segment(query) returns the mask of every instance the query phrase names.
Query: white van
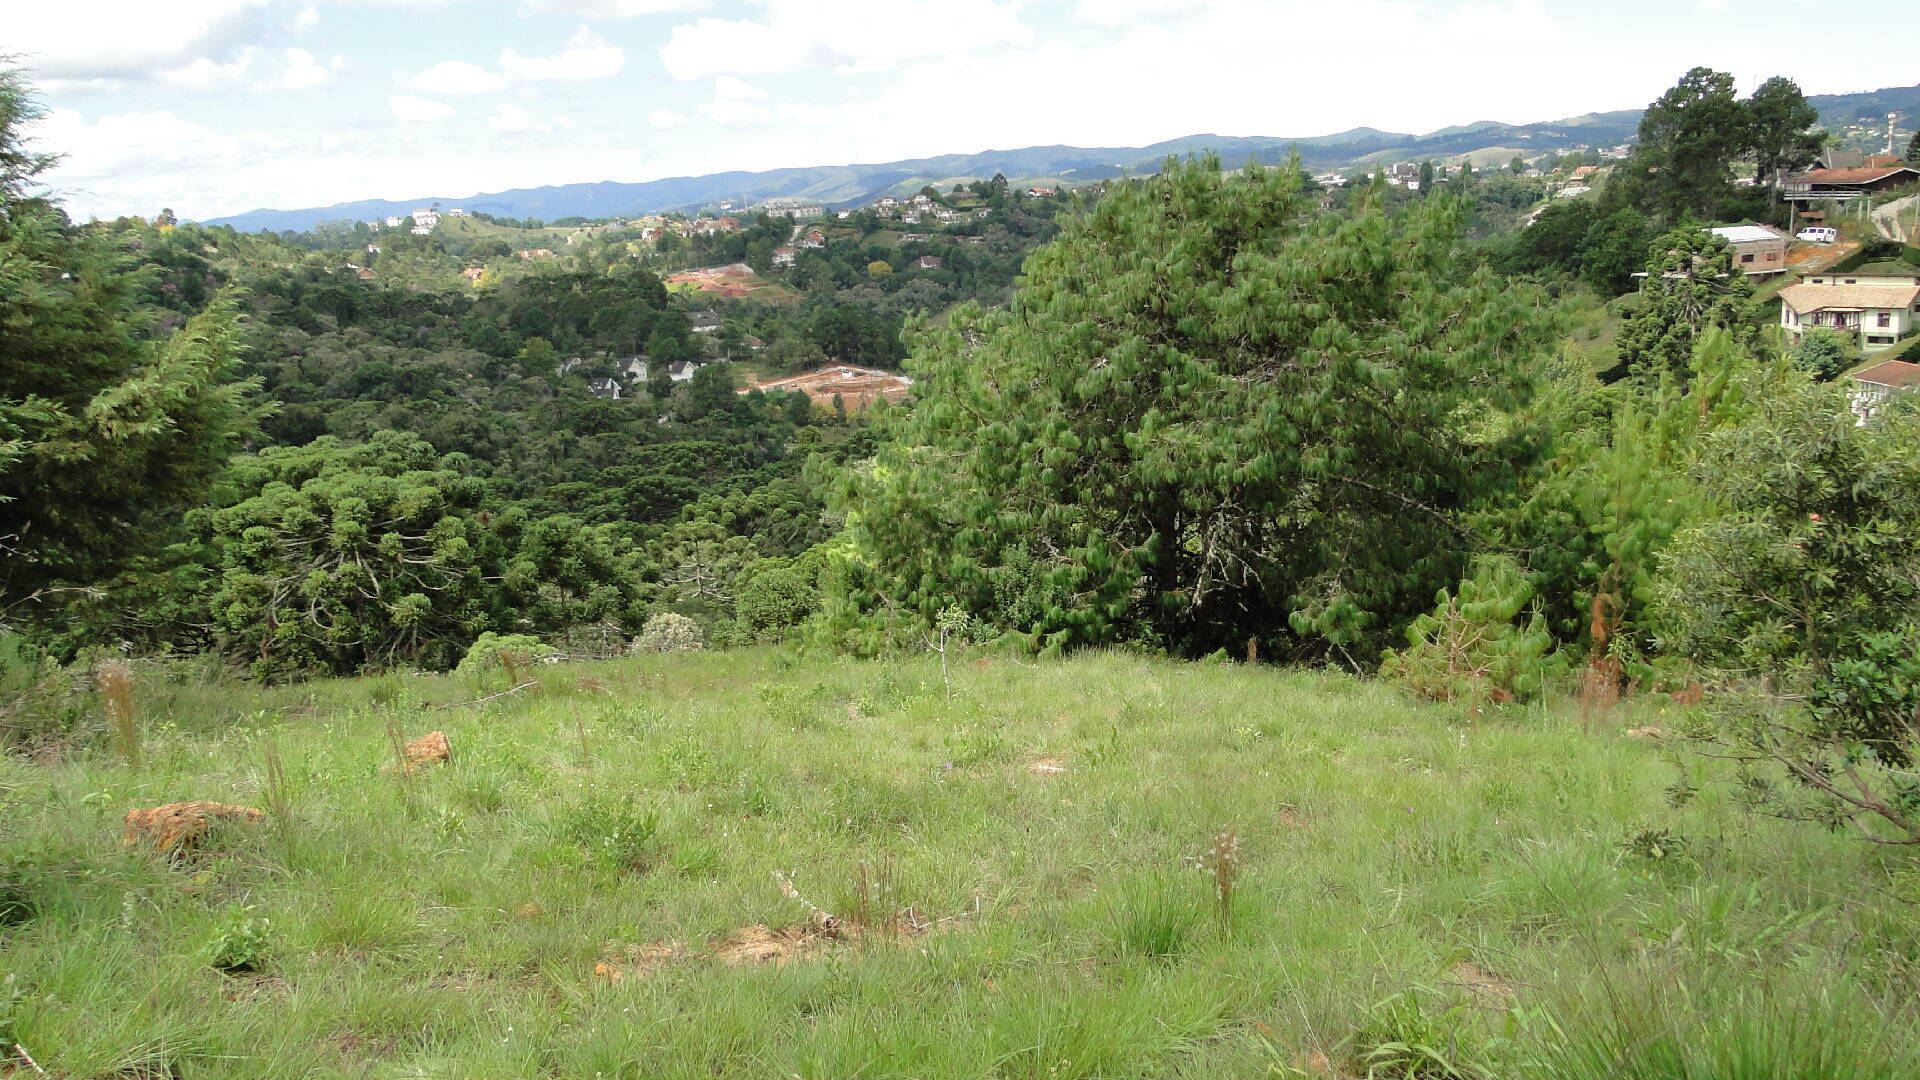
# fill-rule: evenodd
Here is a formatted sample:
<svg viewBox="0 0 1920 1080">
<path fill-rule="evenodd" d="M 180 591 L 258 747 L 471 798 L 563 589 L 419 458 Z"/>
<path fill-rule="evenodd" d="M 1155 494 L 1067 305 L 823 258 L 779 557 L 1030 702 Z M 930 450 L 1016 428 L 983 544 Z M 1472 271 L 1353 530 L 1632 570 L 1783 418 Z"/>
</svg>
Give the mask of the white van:
<svg viewBox="0 0 1920 1080">
<path fill-rule="evenodd" d="M 1796 235 L 1796 239 L 1806 242 L 1821 244 L 1830 244 L 1836 242 L 1840 236 L 1837 228 L 1820 226 L 1804 228 Z"/>
</svg>

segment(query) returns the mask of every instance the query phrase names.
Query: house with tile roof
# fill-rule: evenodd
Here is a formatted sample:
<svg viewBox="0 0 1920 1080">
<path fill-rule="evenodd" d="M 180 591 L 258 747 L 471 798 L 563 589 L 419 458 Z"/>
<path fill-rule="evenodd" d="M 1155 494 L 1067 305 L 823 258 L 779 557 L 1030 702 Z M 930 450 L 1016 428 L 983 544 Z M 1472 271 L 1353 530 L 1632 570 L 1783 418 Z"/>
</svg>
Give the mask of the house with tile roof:
<svg viewBox="0 0 1920 1080">
<path fill-rule="evenodd" d="M 1790 341 L 1797 341 L 1810 328 L 1825 328 L 1854 338 L 1863 352 L 1869 353 L 1889 348 L 1920 325 L 1920 268 L 1901 263 L 1872 264 L 1853 271 L 1812 274 L 1780 291 L 1781 325 Z"/>
<path fill-rule="evenodd" d="M 1920 170 L 1908 165 L 1900 165 L 1831 169 L 1823 168 L 1784 177 L 1781 182 L 1781 192 L 1784 197 L 1799 204 L 1831 199 L 1846 200 L 1920 182 Z"/>
<path fill-rule="evenodd" d="M 1889 360 L 1851 375 L 1850 397 L 1852 410 L 1863 424 L 1870 420 L 1896 395 L 1920 387 L 1920 365 L 1899 360 Z"/>
</svg>

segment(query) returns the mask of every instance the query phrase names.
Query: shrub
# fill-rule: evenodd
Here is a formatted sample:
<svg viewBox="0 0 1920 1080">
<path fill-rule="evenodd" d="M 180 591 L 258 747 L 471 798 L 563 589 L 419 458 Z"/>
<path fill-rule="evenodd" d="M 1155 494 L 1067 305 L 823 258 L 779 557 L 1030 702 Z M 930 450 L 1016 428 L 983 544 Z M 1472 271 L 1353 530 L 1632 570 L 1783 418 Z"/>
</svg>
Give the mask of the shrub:
<svg viewBox="0 0 1920 1080">
<path fill-rule="evenodd" d="M 473 642 L 456 668 L 456 675 L 475 676 L 503 667 L 502 654 L 513 657 L 516 664 L 555 654 L 556 650 L 532 635 L 522 634 L 499 634 L 488 630 Z"/>
<path fill-rule="evenodd" d="M 1806 332 L 1800 341 L 1789 351 L 1789 357 L 1794 365 L 1821 381 L 1830 381 L 1854 361 L 1858 354 L 1850 340 L 1831 330 L 1812 329 Z"/>
<path fill-rule="evenodd" d="M 640 807 L 631 794 L 617 797 L 607 793 L 595 792 L 563 811 L 559 823 L 560 832 L 566 840 L 580 846 L 595 863 L 610 871 L 623 872 L 646 869 L 654 860 L 661 818 L 658 809 Z"/>
<path fill-rule="evenodd" d="M 255 915 L 251 905 L 230 905 L 224 914 L 222 925 L 201 951 L 208 966 L 225 973 L 240 974 L 259 971 L 264 965 L 269 947 L 269 919 Z"/>
<path fill-rule="evenodd" d="M 634 639 L 630 652 L 635 653 L 663 653 L 699 650 L 704 647 L 704 634 L 699 624 L 687 616 L 669 612 L 652 615 L 644 625 L 639 636 Z"/>
<path fill-rule="evenodd" d="M 1417 617 L 1407 629 L 1408 649 L 1387 653 L 1380 674 L 1423 695 L 1441 701 L 1464 701 L 1475 711 L 1488 701 L 1509 702 L 1527 698 L 1538 692 L 1551 665 L 1552 639 L 1542 615 L 1535 610 L 1523 627 L 1514 621 L 1533 602 L 1534 588 L 1515 561 L 1505 557 L 1485 557 L 1474 563 L 1472 576 L 1461 581 L 1456 590 L 1440 590 L 1434 611 Z"/>
<path fill-rule="evenodd" d="M 1756 413 L 1743 424 L 1710 435 L 1694 473 L 1714 512 L 1675 538 L 1655 583 L 1664 640 L 1674 652 L 1748 692 L 1721 695 L 1694 734 L 1711 744 L 1714 755 L 1742 761 L 1741 793 L 1754 810 L 1836 826 L 1852 822 L 1878 842 L 1920 845 L 1920 786 L 1912 772 L 1920 704 L 1920 555 L 1911 542 L 1920 525 L 1920 412 L 1897 401 L 1863 425 L 1849 411 L 1845 391 L 1787 371 L 1753 395 Z"/>
<path fill-rule="evenodd" d="M 736 609 L 745 629 L 757 634 L 781 631 L 800 623 L 818 608 L 819 592 L 802 573 L 786 566 L 771 565 L 744 575 L 736 587 Z"/>
</svg>

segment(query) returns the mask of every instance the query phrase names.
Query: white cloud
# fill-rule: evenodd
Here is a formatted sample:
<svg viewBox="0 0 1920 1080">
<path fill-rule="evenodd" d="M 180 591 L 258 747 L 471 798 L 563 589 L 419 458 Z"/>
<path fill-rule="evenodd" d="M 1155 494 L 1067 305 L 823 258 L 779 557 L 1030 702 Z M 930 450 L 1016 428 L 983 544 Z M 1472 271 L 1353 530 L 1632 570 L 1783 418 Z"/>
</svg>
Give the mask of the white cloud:
<svg viewBox="0 0 1920 1080">
<path fill-rule="evenodd" d="M 739 99 L 721 98 L 695 107 L 698 114 L 719 125 L 731 127 L 745 127 L 771 122 L 776 117 L 774 110 Z"/>
<path fill-rule="evenodd" d="M 310 3 L 300 11 L 296 17 L 293 24 L 296 30 L 300 32 L 310 31 L 318 26 L 320 21 L 320 15 L 317 7 Z"/>
<path fill-rule="evenodd" d="M 454 110 L 445 104 L 428 99 L 410 95 L 394 95 L 389 98 L 389 104 L 392 114 L 402 122 L 428 123 L 448 118 L 453 115 Z"/>
<path fill-rule="evenodd" d="M 660 54 L 670 74 L 687 81 L 715 74 L 764 74 L 824 66 L 851 71 L 885 70 L 905 62 L 999 46 L 1024 44 L 1033 40 L 1033 30 L 1020 21 L 1015 0 L 979 0 L 959 9 L 949 0 L 896 0 L 885 7 L 885 18 L 876 18 L 872 5 L 845 0 L 766 0 L 766 14 L 762 20 L 702 19 L 676 27 Z"/>
<path fill-rule="evenodd" d="M 222 57 L 245 37 L 250 21 L 269 0 L 171 0 L 160 10 L 132 8 L 122 0 L 72 0 L 50 4 L 23 3 L 10 5 L 6 18 L 6 51 L 20 54 L 37 82 L 144 78 L 156 69 L 188 65 L 197 60 Z"/>
<path fill-rule="evenodd" d="M 740 100 L 766 98 L 766 91 L 749 85 L 739 78 L 729 75 L 722 75 L 715 79 L 715 90 L 717 98 L 734 99 Z"/>
<path fill-rule="evenodd" d="M 236 52 L 231 60 L 220 62 L 202 57 L 180 67 L 160 70 L 156 74 L 161 81 L 195 90 L 207 91 L 239 86 L 256 92 L 308 89 L 326 84 L 345 61 L 340 57 L 334 58 L 330 65 L 323 65 L 307 50 L 299 48 L 276 50 L 247 46 Z"/>
<path fill-rule="evenodd" d="M 284 51 L 285 65 L 278 74 L 272 87 L 276 89 L 306 89 L 323 85 L 329 81 L 334 71 L 345 65 L 344 57 L 335 57 L 330 66 L 322 66 L 306 49 L 290 48 Z"/>
<path fill-rule="evenodd" d="M 687 122 L 685 117 L 666 109 L 656 109 L 648 112 L 647 121 L 654 127 L 664 129 L 679 126 Z"/>
<path fill-rule="evenodd" d="M 526 110 L 516 105 L 503 103 L 499 105 L 494 115 L 488 118 L 488 125 L 496 131 L 511 133 L 539 130 L 544 131 L 549 129 L 544 125 L 537 124 Z"/>
<path fill-rule="evenodd" d="M 288 146 L 287 140 L 252 134 L 226 135 L 166 111 L 114 114 L 89 123 L 81 113 L 68 109 L 53 109 L 44 120 L 40 133 L 45 144 L 59 149 L 65 156 L 52 179 L 64 197 L 106 207 L 110 213 L 141 211 L 150 213 L 204 184 L 202 174 L 217 175 L 229 169 L 276 159 Z"/>
<path fill-rule="evenodd" d="M 467 61 L 445 61 L 425 70 L 407 80 L 407 85 L 412 89 L 427 93 L 458 95 L 492 92 L 505 88 L 507 83 L 503 77 Z"/>
<path fill-rule="evenodd" d="M 624 50 L 608 42 L 584 26 L 569 39 L 561 53 L 546 57 L 523 56 L 511 48 L 504 50 L 500 59 L 501 70 L 508 79 L 516 81 L 584 81 L 612 76 L 620 71 L 624 63 Z"/>
<path fill-rule="evenodd" d="M 632 18 L 668 12 L 697 10 L 708 6 L 706 0 L 525 0 L 523 6 L 531 12 L 560 14 L 589 18 Z"/>
</svg>

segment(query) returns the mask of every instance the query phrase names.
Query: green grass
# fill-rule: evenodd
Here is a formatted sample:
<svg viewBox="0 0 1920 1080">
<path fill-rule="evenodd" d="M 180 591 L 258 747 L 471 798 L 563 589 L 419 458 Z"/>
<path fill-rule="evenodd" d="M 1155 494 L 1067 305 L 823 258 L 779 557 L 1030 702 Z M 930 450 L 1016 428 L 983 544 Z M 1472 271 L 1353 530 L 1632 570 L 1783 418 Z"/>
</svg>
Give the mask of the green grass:
<svg viewBox="0 0 1920 1080">
<path fill-rule="evenodd" d="M 996 658 L 958 665 L 949 699 L 934 661 L 855 662 L 753 650 L 538 668 L 540 688 L 480 705 L 429 711 L 499 689 L 447 677 L 391 677 L 274 688 L 138 684 L 143 765 L 125 765 L 106 738 L 56 761 L 2 761 L 0 1042 L 23 1044 L 52 1076 L 487 1078 L 700 1077 L 951 1078 L 1395 1076 L 1764 1078 L 1911 1077 L 1919 1070 L 1920 873 L 1907 854 L 1741 813 L 1710 786 L 1679 810 L 1667 805 L 1675 768 L 1622 727 L 1675 722 L 1646 701 L 1585 731 L 1576 711 L 1538 707 L 1466 722 L 1456 711 L 1410 703 L 1389 687 L 1335 674 L 1093 655 L 1047 664 Z M 119 843 L 126 809 L 189 798 L 288 808 L 175 864 Z M 715 955 L 745 927 L 805 935 L 812 904 L 834 915 L 840 932 L 783 963 L 730 965 Z M 388 773 L 390 718 L 412 735 L 445 728 L 454 762 L 407 777 Z M 1211 876 L 1192 868 L 1212 836 L 1236 828 L 1243 852 L 1229 925 L 1219 917 Z M 1659 859 L 1627 841 L 1649 829 L 1673 834 Z M 269 745 L 283 779 L 267 791 Z"/>
</svg>

